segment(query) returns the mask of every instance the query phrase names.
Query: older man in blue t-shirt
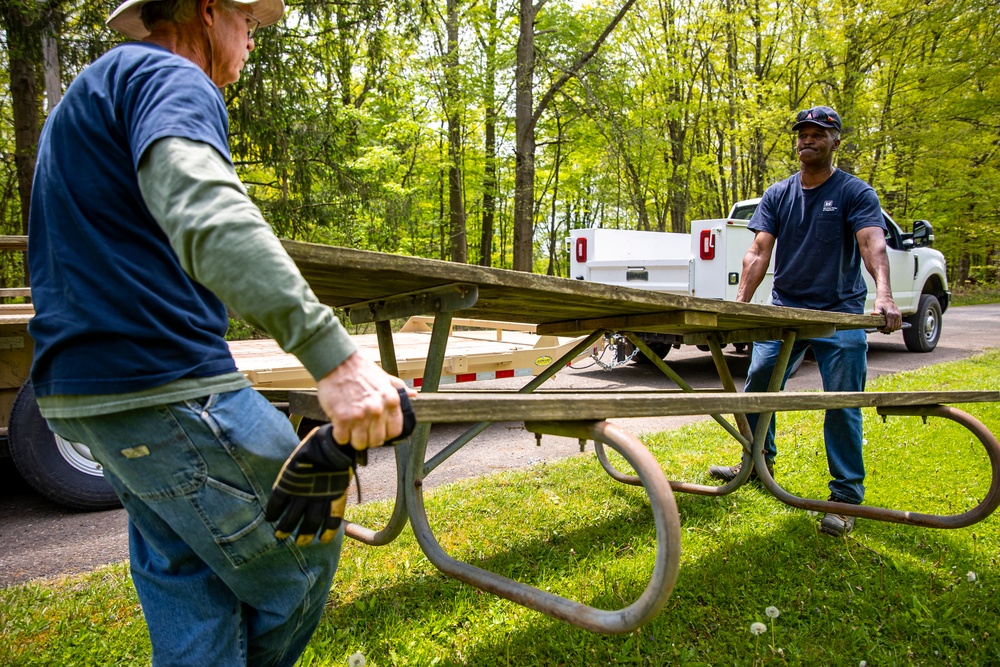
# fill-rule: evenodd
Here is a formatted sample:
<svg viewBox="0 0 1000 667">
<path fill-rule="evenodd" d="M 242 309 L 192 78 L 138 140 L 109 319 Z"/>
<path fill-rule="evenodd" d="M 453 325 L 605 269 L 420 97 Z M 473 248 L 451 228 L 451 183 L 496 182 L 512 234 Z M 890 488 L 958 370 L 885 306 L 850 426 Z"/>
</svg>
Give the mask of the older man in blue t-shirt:
<svg viewBox="0 0 1000 667">
<path fill-rule="evenodd" d="M 796 133 L 800 172 L 767 188 L 748 226 L 756 235 L 745 257 L 736 301 L 749 302 L 765 274 L 777 242 L 772 299 L 774 305 L 862 314 L 867 292 L 861 269 L 862 260 L 875 281 L 876 293 L 873 313 L 885 315 L 884 334 L 901 328 L 901 315 L 892 298 L 885 241 L 886 228 L 878 198 L 871 186 L 833 166 L 833 156 L 840 144 L 841 120 L 836 111 L 825 105 L 800 111 L 792 128 Z M 859 505 L 864 499 L 864 478 L 862 420 L 859 408 L 826 411 L 824 433 L 830 474 L 830 501 Z M 867 341 L 863 330 L 845 330 L 828 337 L 795 342 L 788 368 L 811 347 L 819 365 L 825 391 L 863 391 L 865 386 Z M 755 342 L 745 388 L 748 393 L 767 390 L 780 348 L 780 341 Z M 820 531 L 842 537 L 853 529 L 855 517 L 828 512 L 821 521 Z M 772 473 L 776 453 L 773 416 L 763 448 L 768 471 Z M 739 474 L 742 463 L 734 466 L 713 466 L 709 471 L 712 476 L 729 482 Z M 757 415 L 748 415 L 751 427 L 756 430 Z"/>
<path fill-rule="evenodd" d="M 114 48 L 80 73 L 49 116 L 41 136 L 30 210 L 29 259 L 35 315 L 29 326 L 35 345 L 31 377 L 41 411 L 55 433 L 88 445 L 128 512 L 132 578 L 149 628 L 153 665 L 293 665 L 318 625 L 337 566 L 343 537 L 344 492 L 334 498 L 332 479 L 348 479 L 299 439 L 287 418 L 255 391 L 237 369 L 226 343 L 227 306 L 266 330 L 313 375 L 336 441 L 361 449 L 378 446 L 403 432 L 406 385 L 361 356 L 333 311 L 318 300 L 238 179 L 228 148 L 228 117 L 221 89 L 237 80 L 255 45 L 256 29 L 278 23 L 286 9 L 280 0 L 124 0 L 109 18 L 108 26 L 135 40 Z M 272 523 L 272 499 L 295 497 L 281 523 Z M 288 534 L 287 516 L 309 507 L 294 540 Z M 294 475 L 295 488 L 278 484 Z"/>
</svg>

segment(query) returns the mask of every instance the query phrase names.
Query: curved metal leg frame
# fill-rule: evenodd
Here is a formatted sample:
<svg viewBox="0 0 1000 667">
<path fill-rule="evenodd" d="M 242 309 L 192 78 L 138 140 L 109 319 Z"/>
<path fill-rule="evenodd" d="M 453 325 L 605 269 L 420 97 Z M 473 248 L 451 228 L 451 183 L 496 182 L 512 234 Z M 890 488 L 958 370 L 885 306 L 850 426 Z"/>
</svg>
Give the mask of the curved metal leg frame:
<svg viewBox="0 0 1000 667">
<path fill-rule="evenodd" d="M 345 534 L 354 539 L 372 546 L 382 546 L 391 542 L 402 532 L 408 521 L 405 499 L 405 480 L 403 472 L 406 468 L 409 442 L 397 444 L 394 448 L 397 476 L 396 498 L 391 516 L 385 528 L 376 531 L 352 522 L 345 522 Z M 418 433 L 411 437 L 419 437 Z"/>
<path fill-rule="evenodd" d="M 675 502 L 669 486 L 657 461 L 637 439 L 614 425 L 606 422 L 574 423 L 525 424 L 528 430 L 591 439 L 608 444 L 622 455 L 637 472 L 649 498 L 654 518 L 657 548 L 653 572 L 649 583 L 636 601 L 623 609 L 611 611 L 602 610 L 552 594 L 452 558 L 445 553 L 430 529 L 423 502 L 419 473 L 422 466 L 415 456 L 407 467 L 411 487 L 407 496 L 411 526 L 424 553 L 435 566 L 446 575 L 553 617 L 594 632 L 617 634 L 630 632 L 652 619 L 664 605 L 675 583 L 679 566 L 680 544 L 680 524 Z"/>
<path fill-rule="evenodd" d="M 744 484 L 749 477 L 752 469 L 750 463 L 752 459 L 749 453 L 743 452 L 743 466 L 738 476 L 729 482 L 720 486 L 702 485 L 671 480 L 668 483 L 672 491 L 704 495 L 720 496 L 729 494 Z M 615 480 L 622 483 L 635 486 L 643 486 L 640 476 L 623 474 L 609 460 L 603 445 L 600 441 L 595 440 L 595 451 L 599 461 L 605 471 Z"/>
<path fill-rule="evenodd" d="M 422 424 L 417 426 L 407 442 L 395 446 L 397 478 L 397 488 L 393 512 L 385 528 L 375 531 L 360 525 L 347 522 L 345 526 L 345 534 L 364 543 L 374 546 L 382 546 L 391 542 L 401 533 L 408 521 L 408 504 L 405 499 L 407 486 L 406 473 L 413 458 L 422 464 L 430 434 L 430 424 Z M 446 347 L 453 317 L 451 311 L 441 311 L 436 315 L 427 354 L 422 391 L 435 392 L 439 387 Z M 394 370 L 396 366 L 395 354 L 388 322 L 376 322 L 383 367 Z"/>
<path fill-rule="evenodd" d="M 985 448 L 990 461 L 992 474 L 990 486 L 983 500 L 972 509 L 957 515 L 933 515 L 906 511 L 801 498 L 790 494 L 779 486 L 769 474 L 763 463 L 763 454 L 755 439 L 754 456 L 761 481 L 768 490 L 784 503 L 802 509 L 846 515 L 912 525 L 937 528 L 959 528 L 971 525 L 986 518 L 1000 506 L 1000 444 L 992 433 L 979 421 L 967 413 L 947 406 L 915 406 L 905 407 L 878 408 L 878 413 L 883 415 L 936 416 L 954 421 L 973 433 Z M 762 415 L 759 424 L 769 422 L 770 415 Z M 758 439 L 762 442 L 762 435 L 758 429 Z"/>
<path fill-rule="evenodd" d="M 754 455 L 757 448 L 762 450 L 764 438 L 770 419 L 770 415 L 762 415 L 758 422 L 757 434 L 751 439 L 750 434 L 750 426 L 743 414 L 735 415 L 740 431 L 734 434 L 731 425 L 720 415 L 710 415 L 718 422 L 728 427 L 727 429 L 743 446 L 741 472 L 732 480 L 720 486 L 696 484 L 671 480 L 669 483 L 673 491 L 712 496 L 722 496 L 733 492 L 747 481 L 754 468 Z M 778 391 L 797 335 L 794 331 L 789 331 L 783 336 L 782 345 L 769 385 L 769 391 Z M 622 473 L 611 464 L 601 443 L 595 440 L 595 451 L 604 470 L 615 480 L 630 485 L 642 485 L 639 477 Z M 710 348 L 725 389 L 735 393 L 736 388 L 722 355 L 721 347 L 716 337 L 709 337 Z M 694 390 L 681 379 L 661 361 L 657 365 L 680 386 L 687 391 Z M 636 336 L 634 342 L 640 349 L 648 347 Z"/>
</svg>

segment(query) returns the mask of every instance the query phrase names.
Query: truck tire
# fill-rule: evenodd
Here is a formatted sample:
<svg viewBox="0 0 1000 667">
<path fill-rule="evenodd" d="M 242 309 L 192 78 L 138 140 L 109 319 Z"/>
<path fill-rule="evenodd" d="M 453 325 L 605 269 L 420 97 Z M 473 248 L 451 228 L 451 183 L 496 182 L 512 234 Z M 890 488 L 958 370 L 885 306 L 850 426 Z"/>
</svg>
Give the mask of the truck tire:
<svg viewBox="0 0 1000 667">
<path fill-rule="evenodd" d="M 942 321 L 942 311 L 939 301 L 933 294 L 923 294 L 920 298 L 918 309 L 916 313 L 903 319 L 910 324 L 909 328 L 903 330 L 904 341 L 908 350 L 914 352 L 930 352 L 935 348 L 940 338 Z"/>
<path fill-rule="evenodd" d="M 16 396 L 12 407 L 9 425 L 9 435 L 11 456 L 19 473 L 28 484 L 42 495 L 62 505 L 76 510 L 93 511 L 121 508 L 119 497 L 103 476 L 102 467 L 92 456 L 85 445 L 70 442 L 52 433 L 39 410 L 30 380 L 24 384 Z"/>
</svg>

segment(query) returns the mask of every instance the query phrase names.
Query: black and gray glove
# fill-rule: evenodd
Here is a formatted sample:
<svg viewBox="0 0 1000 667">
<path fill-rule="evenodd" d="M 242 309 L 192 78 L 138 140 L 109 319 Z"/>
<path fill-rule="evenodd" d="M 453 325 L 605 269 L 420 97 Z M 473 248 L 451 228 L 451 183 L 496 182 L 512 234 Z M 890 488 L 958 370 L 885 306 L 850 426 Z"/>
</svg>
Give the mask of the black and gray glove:
<svg viewBox="0 0 1000 667">
<path fill-rule="evenodd" d="M 274 532 L 279 539 L 289 537 L 298 527 L 296 543 L 300 545 L 309 544 L 319 532 L 321 542 L 326 543 L 334 538 L 340 526 L 346 506 L 346 493 L 358 465 L 367 465 L 367 450 L 357 451 L 349 444 L 340 445 L 333 440 L 331 424 L 325 424 L 312 430 L 299 444 L 286 461 L 276 479 L 265 512 L 265 519 L 270 522 L 279 521 Z M 405 389 L 399 389 L 403 419 L 403 433 L 385 444 L 396 444 L 410 435 L 415 427 L 415 419 L 411 403 Z"/>
</svg>

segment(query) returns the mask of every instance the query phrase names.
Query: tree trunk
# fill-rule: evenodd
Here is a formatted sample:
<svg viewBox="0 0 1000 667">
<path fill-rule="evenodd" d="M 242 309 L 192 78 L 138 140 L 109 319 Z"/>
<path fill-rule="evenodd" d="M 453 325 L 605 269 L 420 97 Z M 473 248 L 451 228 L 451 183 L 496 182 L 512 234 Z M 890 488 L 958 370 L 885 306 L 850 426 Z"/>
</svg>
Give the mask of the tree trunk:
<svg viewBox="0 0 1000 667">
<path fill-rule="evenodd" d="M 535 128 L 539 117 L 554 98 L 555 94 L 590 61 L 636 0 L 627 0 L 587 52 L 580 56 L 544 94 L 536 109 L 534 103 L 532 86 L 535 60 L 534 41 L 534 21 L 538 10 L 546 0 L 539 0 L 538 5 L 533 5 L 530 0 L 520 0 L 520 32 L 517 47 L 517 63 L 515 72 L 515 123 L 516 127 L 515 148 L 516 157 L 514 223 L 514 254 L 513 269 L 530 272 L 533 264 L 533 245 Z"/>
<path fill-rule="evenodd" d="M 49 112 L 61 100 L 62 94 L 61 74 L 59 66 L 57 40 L 51 36 L 44 36 L 42 40 L 42 44 L 44 68 L 44 76 L 47 105 Z"/>
<path fill-rule="evenodd" d="M 516 53 L 515 88 L 515 155 L 516 159 L 513 249 L 513 270 L 531 272 L 533 253 L 534 166 L 535 142 L 533 115 L 533 78 L 535 58 L 534 43 L 534 23 L 537 10 L 531 0 L 520 0 L 520 30 Z"/>
<path fill-rule="evenodd" d="M 489 31 L 484 48 L 485 53 L 484 118 L 485 131 L 482 218 L 479 264 L 488 267 L 492 264 L 492 245 L 496 206 L 497 170 L 496 162 L 497 158 L 496 129 L 497 116 L 495 96 L 496 84 L 496 66 L 497 32 L 496 22 L 497 0 L 490 0 Z"/>
<path fill-rule="evenodd" d="M 459 80 L 458 25 L 457 0 L 447 0 L 447 52 L 445 60 L 445 77 L 446 99 L 445 104 L 448 119 L 449 155 L 448 179 L 449 185 L 450 257 L 453 262 L 467 263 L 467 239 L 466 218 L 462 188 L 462 172 L 461 165 L 462 147 Z"/>
<path fill-rule="evenodd" d="M 0 26 L 6 31 L 15 143 L 15 164 L 21 213 L 21 233 L 27 235 L 30 199 L 39 133 L 40 101 L 38 92 L 35 63 L 41 59 L 41 34 L 31 16 L 25 13 L 23 5 L 19 9 L 17 3 L 4 3 L 5 7 L 0 12 Z"/>
</svg>

